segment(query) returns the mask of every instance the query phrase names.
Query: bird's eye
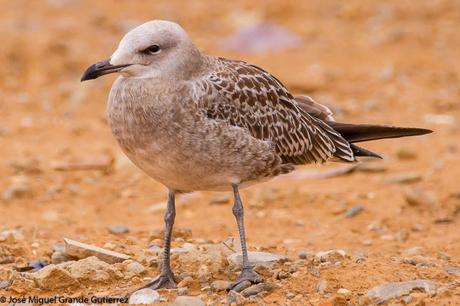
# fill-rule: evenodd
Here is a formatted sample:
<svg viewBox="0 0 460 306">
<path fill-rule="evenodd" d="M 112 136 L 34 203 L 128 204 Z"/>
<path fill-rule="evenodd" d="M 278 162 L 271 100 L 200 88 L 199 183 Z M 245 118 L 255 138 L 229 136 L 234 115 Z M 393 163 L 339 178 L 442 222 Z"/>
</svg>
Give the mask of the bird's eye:
<svg viewBox="0 0 460 306">
<path fill-rule="evenodd" d="M 146 48 L 143 52 L 147 54 L 156 54 L 160 52 L 161 50 L 159 46 L 157 45 L 151 45 L 150 47 Z"/>
</svg>

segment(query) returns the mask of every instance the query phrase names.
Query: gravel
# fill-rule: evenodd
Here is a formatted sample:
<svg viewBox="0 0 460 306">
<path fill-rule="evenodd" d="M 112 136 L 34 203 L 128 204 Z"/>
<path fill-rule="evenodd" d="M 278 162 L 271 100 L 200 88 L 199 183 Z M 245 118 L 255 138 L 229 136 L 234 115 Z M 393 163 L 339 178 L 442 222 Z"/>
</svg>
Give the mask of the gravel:
<svg viewBox="0 0 460 306">
<path fill-rule="evenodd" d="M 347 210 L 345 214 L 346 217 L 349 218 L 353 217 L 359 214 L 364 210 L 364 206 L 362 205 L 355 205 Z"/>
<path fill-rule="evenodd" d="M 108 224 L 107 229 L 111 234 L 118 235 L 124 234 L 129 232 L 129 229 L 127 225 L 123 224 L 116 224 L 114 225 L 109 225 Z"/>
</svg>

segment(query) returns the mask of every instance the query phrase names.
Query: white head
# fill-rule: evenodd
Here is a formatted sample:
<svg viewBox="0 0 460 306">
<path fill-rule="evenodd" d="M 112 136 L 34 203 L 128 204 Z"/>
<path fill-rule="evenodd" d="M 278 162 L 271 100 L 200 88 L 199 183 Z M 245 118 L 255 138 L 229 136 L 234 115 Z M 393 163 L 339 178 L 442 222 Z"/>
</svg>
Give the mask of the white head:
<svg viewBox="0 0 460 306">
<path fill-rule="evenodd" d="M 201 54 L 190 40 L 187 34 L 182 27 L 175 23 L 161 20 L 153 20 L 145 23 L 135 28 L 126 34 L 120 42 L 116 50 L 109 59 L 97 63 L 89 67 L 82 77 L 82 81 L 96 78 L 102 75 L 115 72 L 120 72 L 124 77 L 143 78 L 161 77 L 166 78 L 175 78 L 179 76 L 186 76 L 192 72 L 196 66 L 201 60 Z"/>
</svg>

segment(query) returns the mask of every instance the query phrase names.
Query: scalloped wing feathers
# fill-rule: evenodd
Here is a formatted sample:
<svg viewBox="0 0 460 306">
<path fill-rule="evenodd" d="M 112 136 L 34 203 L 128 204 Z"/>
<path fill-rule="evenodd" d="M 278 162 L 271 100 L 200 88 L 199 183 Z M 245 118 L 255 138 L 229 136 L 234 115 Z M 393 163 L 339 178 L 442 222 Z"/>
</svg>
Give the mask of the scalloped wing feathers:
<svg viewBox="0 0 460 306">
<path fill-rule="evenodd" d="M 302 96 L 294 98 L 279 80 L 261 68 L 241 61 L 234 61 L 215 57 L 214 70 L 196 83 L 198 90 L 202 93 L 199 98 L 200 107 L 205 109 L 207 117 L 218 120 L 224 120 L 232 125 L 241 127 L 249 131 L 254 138 L 273 142 L 276 150 L 284 163 L 302 164 L 311 163 L 322 163 L 334 157 L 346 161 L 354 161 L 355 157 L 348 142 L 338 133 L 322 120 L 333 120 L 331 111 L 326 107 L 314 102 L 311 98 Z"/>
</svg>

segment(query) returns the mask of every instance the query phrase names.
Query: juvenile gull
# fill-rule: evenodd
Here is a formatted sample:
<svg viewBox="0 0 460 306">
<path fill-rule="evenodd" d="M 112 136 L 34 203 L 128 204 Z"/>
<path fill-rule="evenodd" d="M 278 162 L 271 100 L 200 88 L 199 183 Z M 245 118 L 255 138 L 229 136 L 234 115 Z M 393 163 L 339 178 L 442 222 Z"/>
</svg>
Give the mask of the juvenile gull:
<svg viewBox="0 0 460 306">
<path fill-rule="evenodd" d="M 236 219 L 240 236 L 243 256 L 243 269 L 232 288 L 244 281 L 255 283 L 261 282 L 262 278 L 252 270 L 248 260 L 243 219 L 243 207 L 238 189 L 294 170 L 295 166 L 311 163 L 323 163 L 330 160 L 354 162 L 357 156 L 379 157 L 377 154 L 357 146 L 355 142 L 387 138 L 420 135 L 432 132 L 426 129 L 391 127 L 387 126 L 337 123 L 328 108 L 305 96 L 294 97 L 279 80 L 263 69 L 242 61 L 230 60 L 201 53 L 178 24 L 168 21 L 154 20 L 141 25 L 125 35 L 111 57 L 89 67 L 82 76 L 82 81 L 93 79 L 106 74 L 117 72 L 121 74 L 112 86 L 108 101 L 108 120 L 113 133 L 125 154 L 142 170 L 169 189 L 168 201 L 165 217 L 164 259 L 160 275 L 145 287 L 156 289 L 176 287 L 170 264 L 170 249 L 172 229 L 175 217 L 175 194 L 200 190 L 220 191 L 232 190 L 234 194 L 233 213 Z"/>
</svg>

